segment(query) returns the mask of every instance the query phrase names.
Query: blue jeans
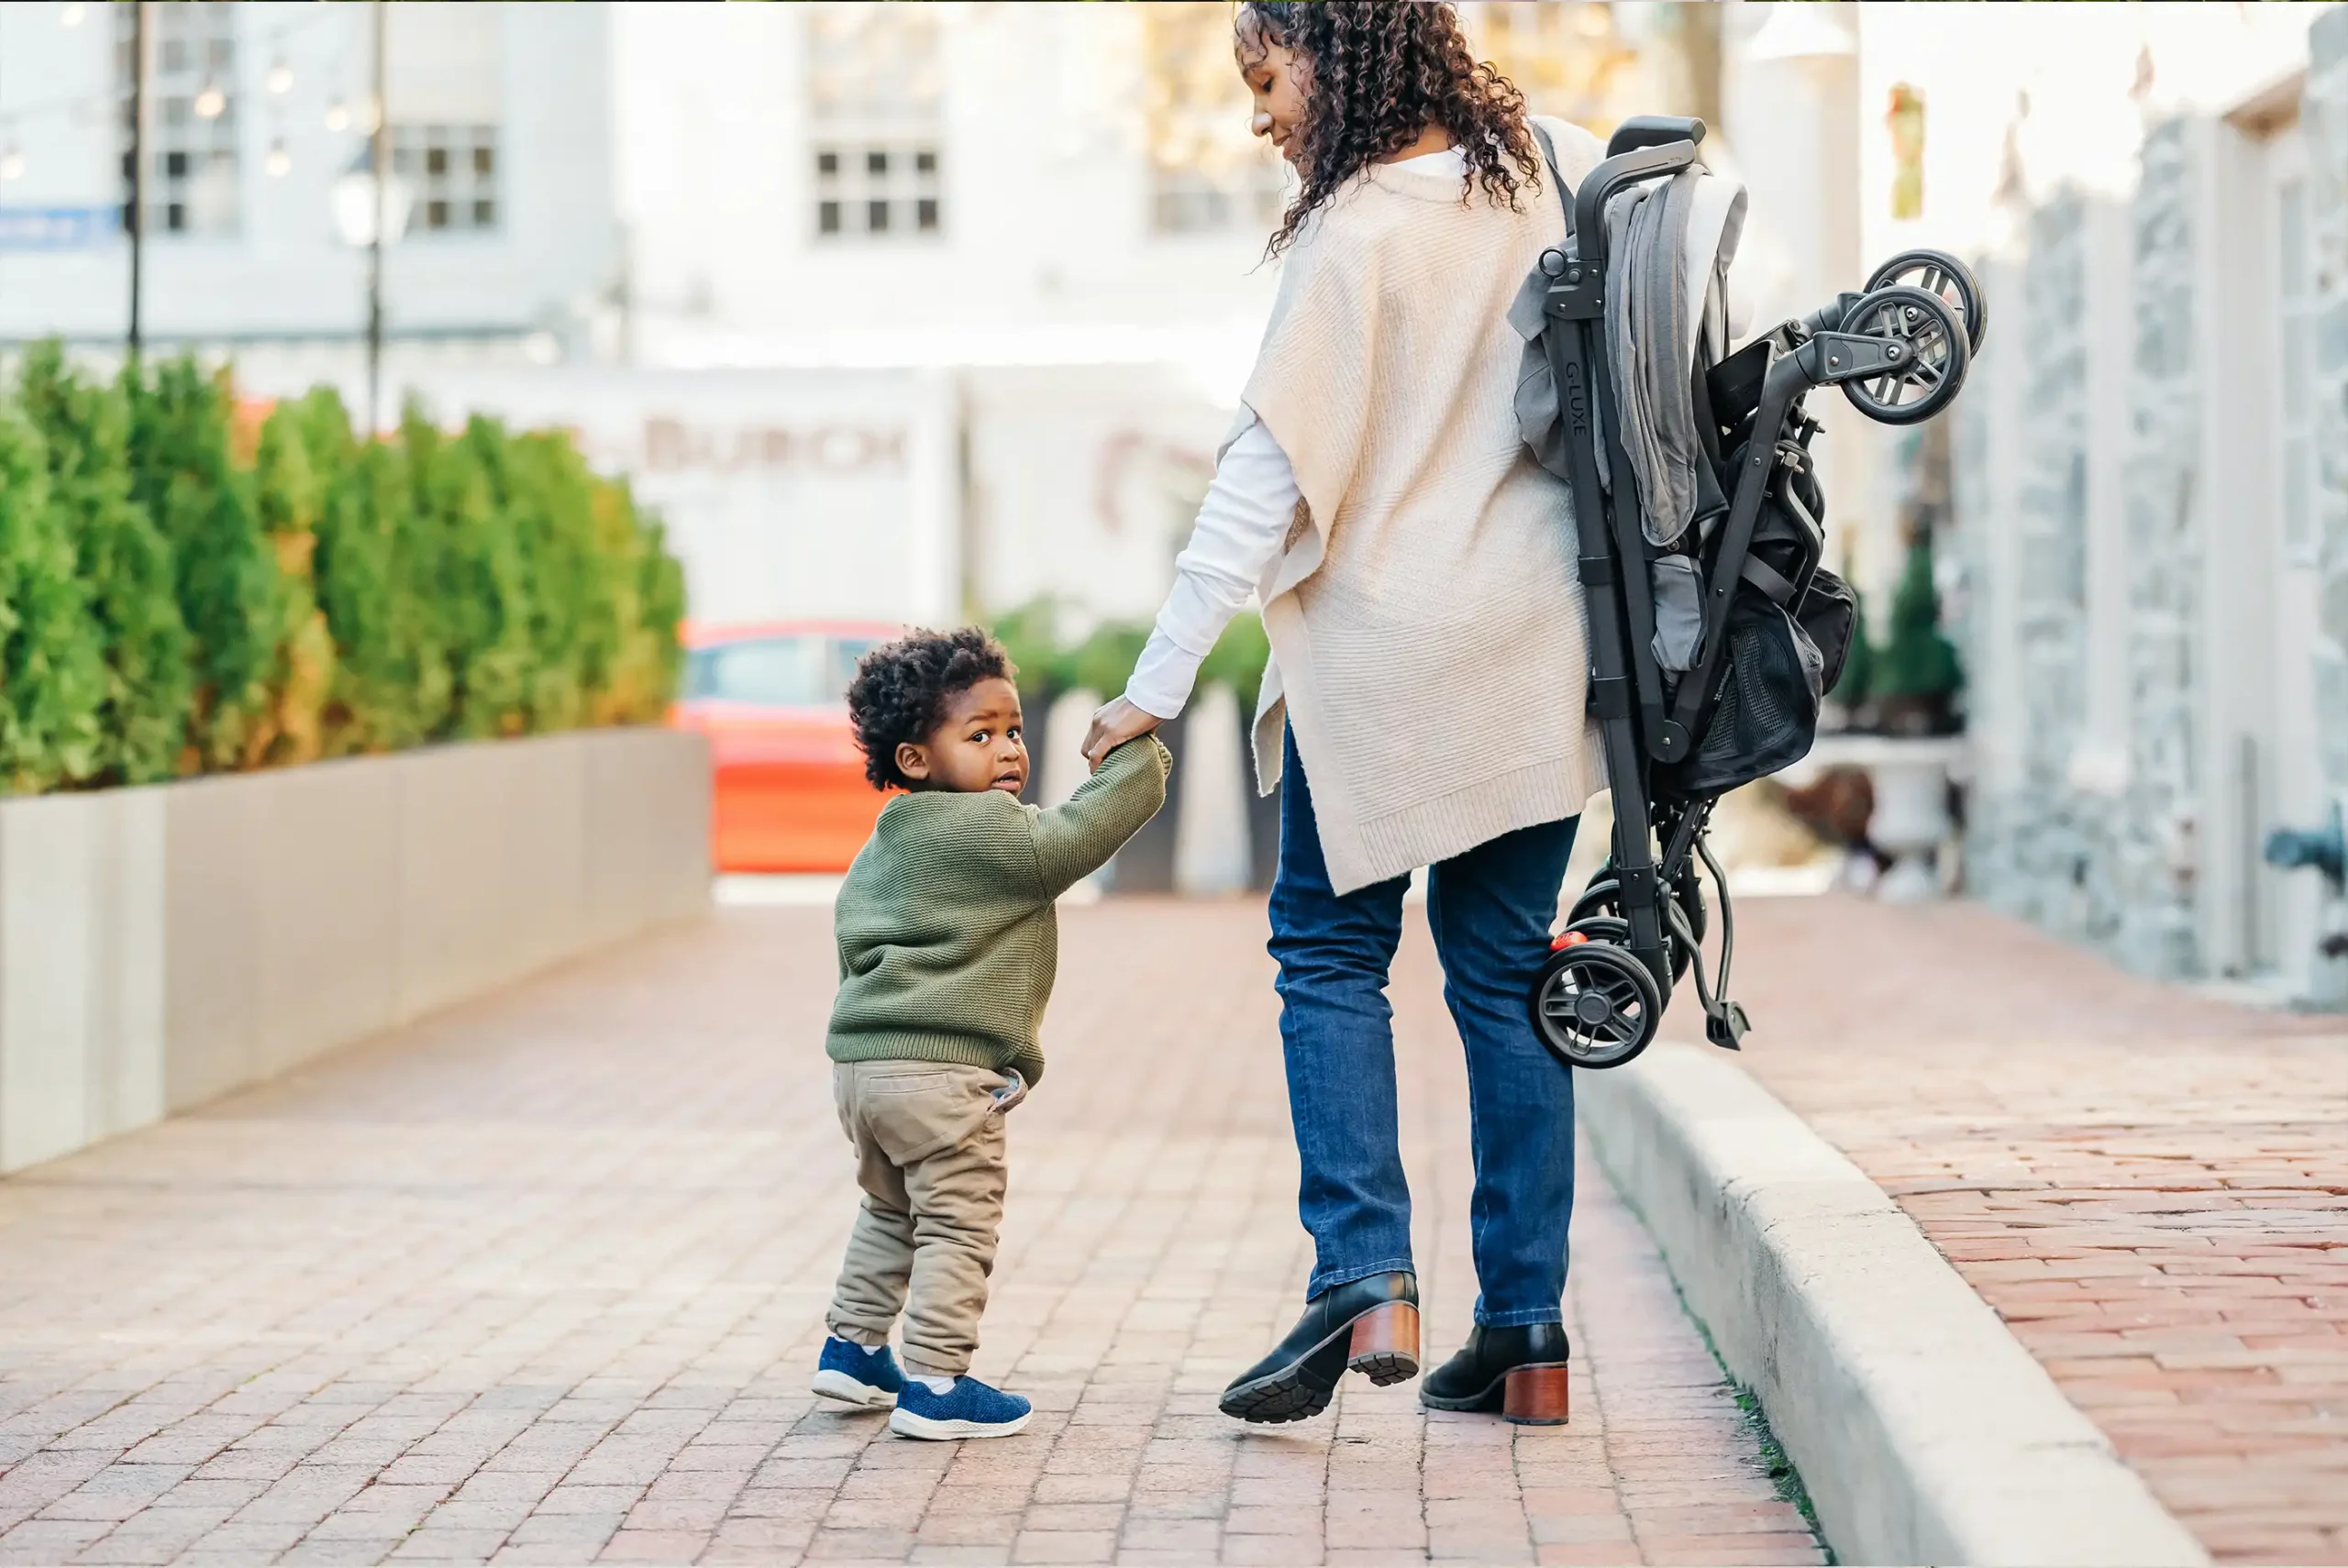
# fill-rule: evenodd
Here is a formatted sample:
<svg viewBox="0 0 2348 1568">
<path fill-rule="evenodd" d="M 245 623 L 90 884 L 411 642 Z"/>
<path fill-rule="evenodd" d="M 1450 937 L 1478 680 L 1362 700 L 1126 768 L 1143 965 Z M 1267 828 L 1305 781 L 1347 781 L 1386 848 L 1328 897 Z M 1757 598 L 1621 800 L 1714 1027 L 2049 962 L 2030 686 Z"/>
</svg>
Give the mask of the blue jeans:
<svg viewBox="0 0 2348 1568">
<path fill-rule="evenodd" d="M 1467 1055 L 1475 1179 L 1470 1209 L 1473 1256 L 1480 1289 L 1475 1320 L 1493 1327 L 1560 1321 L 1575 1165 L 1570 1070 L 1538 1041 L 1529 1021 L 1527 994 L 1548 953 L 1549 932 L 1578 818 L 1514 831 L 1430 868 L 1427 913 L 1445 977 L 1445 997 Z M 1373 1274 L 1412 1270 L 1411 1202 L 1399 1149 L 1391 1010 L 1384 990 L 1400 938 L 1407 876 L 1337 896 L 1330 885 L 1307 781 L 1291 736 L 1286 741 L 1279 862 L 1270 899 L 1271 953 L 1279 965 L 1281 1030 L 1292 1119 L 1302 1170 L 1299 1210 L 1317 1251 L 1307 1297 Z"/>
</svg>

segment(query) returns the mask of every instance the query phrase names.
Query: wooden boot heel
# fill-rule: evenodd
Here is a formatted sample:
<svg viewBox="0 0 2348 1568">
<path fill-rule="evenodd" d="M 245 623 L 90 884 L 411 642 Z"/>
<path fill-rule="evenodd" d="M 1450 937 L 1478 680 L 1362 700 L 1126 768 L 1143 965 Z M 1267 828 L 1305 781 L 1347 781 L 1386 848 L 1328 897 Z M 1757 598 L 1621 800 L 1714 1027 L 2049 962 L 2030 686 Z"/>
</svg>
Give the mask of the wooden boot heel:
<svg viewBox="0 0 2348 1568">
<path fill-rule="evenodd" d="M 1543 1425 L 1567 1424 L 1569 1418 L 1569 1370 L 1564 1364 L 1519 1367 L 1506 1375 L 1502 1414 L 1507 1420 L 1520 1424 Z"/>
<path fill-rule="evenodd" d="M 1420 1320 L 1417 1309 L 1408 1302 L 1391 1302 L 1377 1307 L 1355 1320 L 1351 1327 L 1347 1369 L 1367 1375 L 1374 1385 L 1384 1386 L 1418 1375 Z"/>
</svg>

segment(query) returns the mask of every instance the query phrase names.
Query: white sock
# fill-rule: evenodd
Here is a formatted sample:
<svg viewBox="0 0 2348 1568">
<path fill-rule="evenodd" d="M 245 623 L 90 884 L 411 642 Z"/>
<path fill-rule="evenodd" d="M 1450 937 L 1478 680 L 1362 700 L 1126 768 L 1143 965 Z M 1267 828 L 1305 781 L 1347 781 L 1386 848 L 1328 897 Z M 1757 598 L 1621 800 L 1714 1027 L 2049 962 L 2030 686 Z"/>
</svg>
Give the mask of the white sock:
<svg viewBox="0 0 2348 1568">
<path fill-rule="evenodd" d="M 932 1393 L 943 1396 L 950 1392 L 955 1381 L 953 1375 L 939 1375 L 908 1362 L 903 1366 L 905 1376 L 923 1383 Z"/>
</svg>

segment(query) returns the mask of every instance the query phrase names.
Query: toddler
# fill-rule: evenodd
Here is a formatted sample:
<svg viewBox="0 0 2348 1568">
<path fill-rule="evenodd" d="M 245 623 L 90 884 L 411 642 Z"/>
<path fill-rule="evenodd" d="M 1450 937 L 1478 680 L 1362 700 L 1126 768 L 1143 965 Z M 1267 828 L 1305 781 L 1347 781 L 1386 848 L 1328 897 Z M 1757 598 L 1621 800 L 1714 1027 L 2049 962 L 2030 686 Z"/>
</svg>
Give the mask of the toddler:
<svg viewBox="0 0 2348 1568">
<path fill-rule="evenodd" d="M 968 1376 L 993 1259 L 1006 1180 L 1005 1115 L 1043 1077 L 1037 1029 L 1056 976 L 1056 897 L 1105 863 L 1162 805 L 1171 759 L 1151 735 L 1113 750 L 1065 805 L 1045 811 L 1018 802 L 1029 771 L 1013 665 L 982 630 L 950 633 L 916 633 L 867 655 L 849 690 L 850 715 L 875 788 L 898 789 L 848 872 L 835 906 L 840 982 L 826 1041 L 840 1121 L 856 1151 L 862 1198 L 831 1306 L 814 1392 L 868 1408 L 892 1406 L 892 1430 L 923 1439 L 1008 1436 L 1027 1423 L 1030 1403 Z M 903 1374 L 887 1347 L 900 1313 L 904 1318 Z"/>
</svg>

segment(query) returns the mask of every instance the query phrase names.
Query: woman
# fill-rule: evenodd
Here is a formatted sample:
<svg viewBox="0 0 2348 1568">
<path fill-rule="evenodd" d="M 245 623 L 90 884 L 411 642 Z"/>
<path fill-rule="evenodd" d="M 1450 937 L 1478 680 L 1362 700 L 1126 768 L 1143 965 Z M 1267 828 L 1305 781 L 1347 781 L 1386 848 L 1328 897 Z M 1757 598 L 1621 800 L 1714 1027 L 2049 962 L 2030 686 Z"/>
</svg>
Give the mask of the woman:
<svg viewBox="0 0 2348 1568">
<path fill-rule="evenodd" d="M 1410 871 L 1430 866 L 1428 914 L 1468 1063 L 1476 1178 L 1470 1213 L 1480 1295 L 1470 1340 L 1422 1386 L 1425 1405 L 1562 1420 L 1567 1342 L 1560 1318 L 1573 1167 L 1571 1079 L 1530 1029 L 1526 993 L 1543 961 L 1578 815 L 1600 773 L 1585 716 L 1585 635 L 1567 491 L 1523 451 L 1512 407 L 1523 344 L 1506 319 L 1512 297 L 1565 222 L 1519 93 L 1469 53 L 1448 5 L 1252 3 L 1236 14 L 1235 57 L 1255 98 L 1254 124 L 1296 167 L 1300 191 L 1270 243 L 1287 260 L 1263 346 L 1173 588 L 1125 692 L 1096 713 L 1084 749 L 1091 759 L 1181 711 L 1202 657 L 1252 591 L 1259 594 L 1272 652 L 1255 731 L 1261 787 L 1285 777 L 1280 860 L 1269 904 L 1290 1100 L 1302 1168 L 1300 1211 L 1317 1250 L 1303 1317 L 1282 1342 L 1225 1391 L 1222 1408 L 1244 1420 L 1288 1420 L 1320 1413 L 1348 1368 L 1387 1384 L 1418 1373 L 1418 1318 L 1386 986 Z M 1601 156 L 1587 132 L 1545 120 L 1565 181 L 1577 182 Z"/>
</svg>

